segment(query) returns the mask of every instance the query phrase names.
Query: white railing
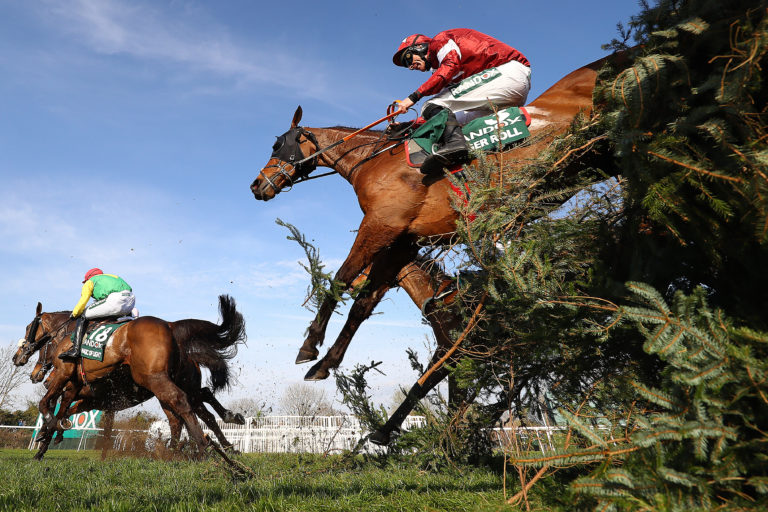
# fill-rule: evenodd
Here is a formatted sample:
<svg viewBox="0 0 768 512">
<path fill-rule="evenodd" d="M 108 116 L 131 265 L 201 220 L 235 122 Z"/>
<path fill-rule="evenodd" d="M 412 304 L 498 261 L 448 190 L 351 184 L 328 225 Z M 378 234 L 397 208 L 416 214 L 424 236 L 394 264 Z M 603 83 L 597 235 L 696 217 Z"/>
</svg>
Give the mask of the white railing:
<svg viewBox="0 0 768 512">
<path fill-rule="evenodd" d="M 313 417 L 291 416 L 266 416 L 246 419 L 246 425 L 227 424 L 218 419 L 217 423 L 228 440 L 241 453 L 337 453 L 355 448 L 365 434 L 358 420 L 352 416 L 319 416 Z M 556 426 L 532 427 L 496 428 L 491 429 L 492 443 L 505 450 L 514 449 L 533 450 L 548 454 L 556 450 L 555 436 L 563 435 L 568 427 Z M 148 431 L 113 429 L 113 449 L 128 449 L 129 435 L 146 434 L 149 440 L 168 439 L 170 431 L 165 421 L 157 421 Z M 407 430 L 425 424 L 425 418 L 421 416 L 408 416 L 403 424 L 403 429 Z M 382 448 L 367 441 L 362 449 L 373 454 Z M 0 426 L 0 428 L 34 430 L 34 426 Z M 84 435 L 77 444 L 77 450 L 86 448 Z M 201 424 L 205 433 L 216 439 L 211 430 Z M 30 438 L 29 449 L 37 449 L 37 444 Z M 101 432 L 102 428 L 89 428 L 90 433 Z"/>
<path fill-rule="evenodd" d="M 357 418 L 353 416 L 317 416 L 313 417 L 291 416 L 264 416 L 266 417 L 247 418 L 245 425 L 226 424 L 219 420 L 217 422 L 224 435 L 237 450 L 243 453 L 255 452 L 270 453 L 332 453 L 354 449 L 365 433 Z M 405 430 L 425 424 L 422 416 L 409 416 L 403 424 Z M 374 452 L 381 449 L 367 441 L 362 449 L 368 452 Z M 204 426 L 204 431 L 213 437 L 213 433 Z"/>
</svg>

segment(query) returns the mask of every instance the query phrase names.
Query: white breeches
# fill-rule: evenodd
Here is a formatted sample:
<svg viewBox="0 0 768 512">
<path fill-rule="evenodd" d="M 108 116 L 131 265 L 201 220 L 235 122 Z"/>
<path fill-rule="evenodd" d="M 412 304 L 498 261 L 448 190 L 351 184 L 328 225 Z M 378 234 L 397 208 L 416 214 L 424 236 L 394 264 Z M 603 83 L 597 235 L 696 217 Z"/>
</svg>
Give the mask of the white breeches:
<svg viewBox="0 0 768 512">
<path fill-rule="evenodd" d="M 434 104 L 450 110 L 455 113 L 459 124 L 463 125 L 472 120 L 483 115 L 487 115 L 493 111 L 491 104 L 498 108 L 504 108 L 514 106 L 521 106 L 525 104 L 530 88 L 531 69 L 517 61 L 511 61 L 495 68 L 499 72 L 500 76 L 458 96 L 453 93 L 457 85 L 463 85 L 466 80 L 471 80 L 485 73 L 481 72 L 457 84 L 445 88 L 424 104 L 422 111 L 430 104 Z"/>
<path fill-rule="evenodd" d="M 91 319 L 112 316 L 129 316 L 135 304 L 135 297 L 133 293 L 129 291 L 113 292 L 102 300 L 92 303 L 84 312 L 85 319 Z"/>
</svg>

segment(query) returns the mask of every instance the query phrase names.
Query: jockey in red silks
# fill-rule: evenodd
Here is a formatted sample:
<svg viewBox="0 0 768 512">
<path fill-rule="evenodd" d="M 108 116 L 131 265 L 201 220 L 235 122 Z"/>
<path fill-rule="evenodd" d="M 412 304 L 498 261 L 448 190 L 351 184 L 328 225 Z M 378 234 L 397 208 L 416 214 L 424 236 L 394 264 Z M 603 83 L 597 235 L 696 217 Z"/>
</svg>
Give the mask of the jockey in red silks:
<svg viewBox="0 0 768 512">
<path fill-rule="evenodd" d="M 59 359 L 66 360 L 76 359 L 80 353 L 80 349 L 87 320 L 97 318 L 113 316 L 139 316 L 134 307 L 135 299 L 132 289 L 122 278 L 111 274 L 104 274 L 99 268 L 92 268 L 85 275 L 80 299 L 72 311 L 71 318 L 77 318 L 73 341 L 73 347 L 59 355 Z M 87 304 L 92 296 L 96 301 L 86 308 Z"/>
<path fill-rule="evenodd" d="M 467 162 L 469 156 L 468 148 L 457 119 L 458 113 L 462 124 L 493 111 L 492 105 L 498 108 L 524 105 L 530 88 L 530 64 L 526 57 L 516 49 L 480 32 L 470 29 L 451 29 L 439 33 L 432 38 L 419 34 L 410 35 L 402 41 L 393 57 L 394 65 L 421 71 L 434 70 L 432 76 L 415 91 L 399 102 L 398 112 L 403 113 L 423 97 L 435 95 L 422 107 L 422 116 L 428 120 L 444 110 L 448 112 L 446 126 L 434 155 L 443 166 Z"/>
</svg>

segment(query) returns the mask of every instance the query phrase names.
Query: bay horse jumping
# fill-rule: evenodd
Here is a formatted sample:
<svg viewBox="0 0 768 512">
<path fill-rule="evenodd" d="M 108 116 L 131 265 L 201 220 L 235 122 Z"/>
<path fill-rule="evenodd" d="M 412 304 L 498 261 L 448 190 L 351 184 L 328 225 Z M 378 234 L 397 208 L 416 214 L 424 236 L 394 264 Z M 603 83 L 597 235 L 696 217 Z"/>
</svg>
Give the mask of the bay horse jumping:
<svg viewBox="0 0 768 512">
<path fill-rule="evenodd" d="M 218 298 L 222 322 L 220 326 L 207 321 L 192 319 L 170 323 L 154 317 L 142 317 L 124 324 L 114 331 L 112 339 L 105 347 L 103 362 L 80 358 L 77 362 L 63 361 L 53 356 L 53 368 L 48 389 L 38 406 L 45 421 L 39 438 L 43 443 L 35 458 L 40 459 L 45 452 L 61 419 L 71 414 L 95 408 L 120 410 L 140 403 L 153 396 L 157 397 L 167 415 L 181 419 L 200 450 L 209 444 L 194 416 L 201 411 L 203 398 L 210 398 L 204 392 L 197 396 L 195 391 L 200 390 L 200 365 L 209 368 L 214 389 L 228 385 L 228 367 L 226 361 L 235 355 L 237 343 L 245 341 L 244 322 L 231 297 L 223 295 Z M 62 328 L 68 324 L 69 312 L 43 313 L 39 302 L 36 316 L 27 327 L 25 337 L 12 361 L 18 366 L 25 364 L 34 352 L 61 335 Z M 51 411 L 59 395 L 63 401 L 58 414 L 54 417 Z M 68 347 L 69 341 L 63 340 L 53 352 L 58 353 Z M 201 418 L 215 424 L 215 420 L 206 409 Z M 81 400 L 73 410 L 68 407 L 74 400 Z"/>
<path fill-rule="evenodd" d="M 277 139 L 270 159 L 250 186 L 256 200 L 270 201 L 282 190 L 306 178 L 319 166 L 331 168 L 352 185 L 364 215 L 351 250 L 333 278 L 348 287 L 368 266 L 369 288 L 356 298 L 341 333 L 327 354 L 308 371 L 305 380 L 327 379 L 330 369 L 338 367 L 354 331 L 371 313 L 397 275 L 415 260 L 419 249 L 418 240 L 429 239 L 434 246 L 453 240 L 459 214 L 452 204 L 453 193 L 449 179 L 425 175 L 407 165 L 402 144 L 392 143 L 382 132 L 369 130 L 341 144 L 337 143 L 355 131 L 349 128 L 307 128 L 300 126 L 302 111 L 300 106 L 295 113 L 289 130 Z M 592 95 L 598 72 L 609 56 L 571 72 L 547 90 L 526 108 L 531 118 L 531 143 L 514 149 L 504 156 L 520 165 L 530 162 L 558 136 L 566 133 L 578 113 L 590 113 L 593 107 Z M 317 359 L 329 320 L 337 304 L 330 296 L 320 305 L 297 357 L 297 364 Z M 442 377 L 436 371 L 411 389 L 407 402 L 418 396 L 423 397 Z M 409 407 L 404 403 L 379 432 L 379 440 L 385 442 L 405 417 L 401 412 Z"/>
</svg>

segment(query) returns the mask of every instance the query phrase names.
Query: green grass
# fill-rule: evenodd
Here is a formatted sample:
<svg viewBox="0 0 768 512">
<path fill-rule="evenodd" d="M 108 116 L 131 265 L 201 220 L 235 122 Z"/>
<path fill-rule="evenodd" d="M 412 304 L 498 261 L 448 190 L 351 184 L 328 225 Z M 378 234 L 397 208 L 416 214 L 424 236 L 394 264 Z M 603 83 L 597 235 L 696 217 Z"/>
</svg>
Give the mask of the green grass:
<svg viewBox="0 0 768 512">
<path fill-rule="evenodd" d="M 25 450 L 3 450 L 0 454 L 0 510 L 29 510 L 182 511 L 255 510 L 278 511 L 417 511 L 421 510 L 474 511 L 519 510 L 505 506 L 500 467 L 461 467 L 439 472 L 424 472 L 405 459 L 383 462 L 293 454 L 249 454 L 236 457 L 257 475 L 246 480 L 236 480 L 213 459 L 201 461 L 116 457 L 101 461 L 97 452 L 50 451 L 41 462 L 32 460 L 32 452 Z M 508 478 L 507 493 L 515 494 L 519 485 Z"/>
</svg>

